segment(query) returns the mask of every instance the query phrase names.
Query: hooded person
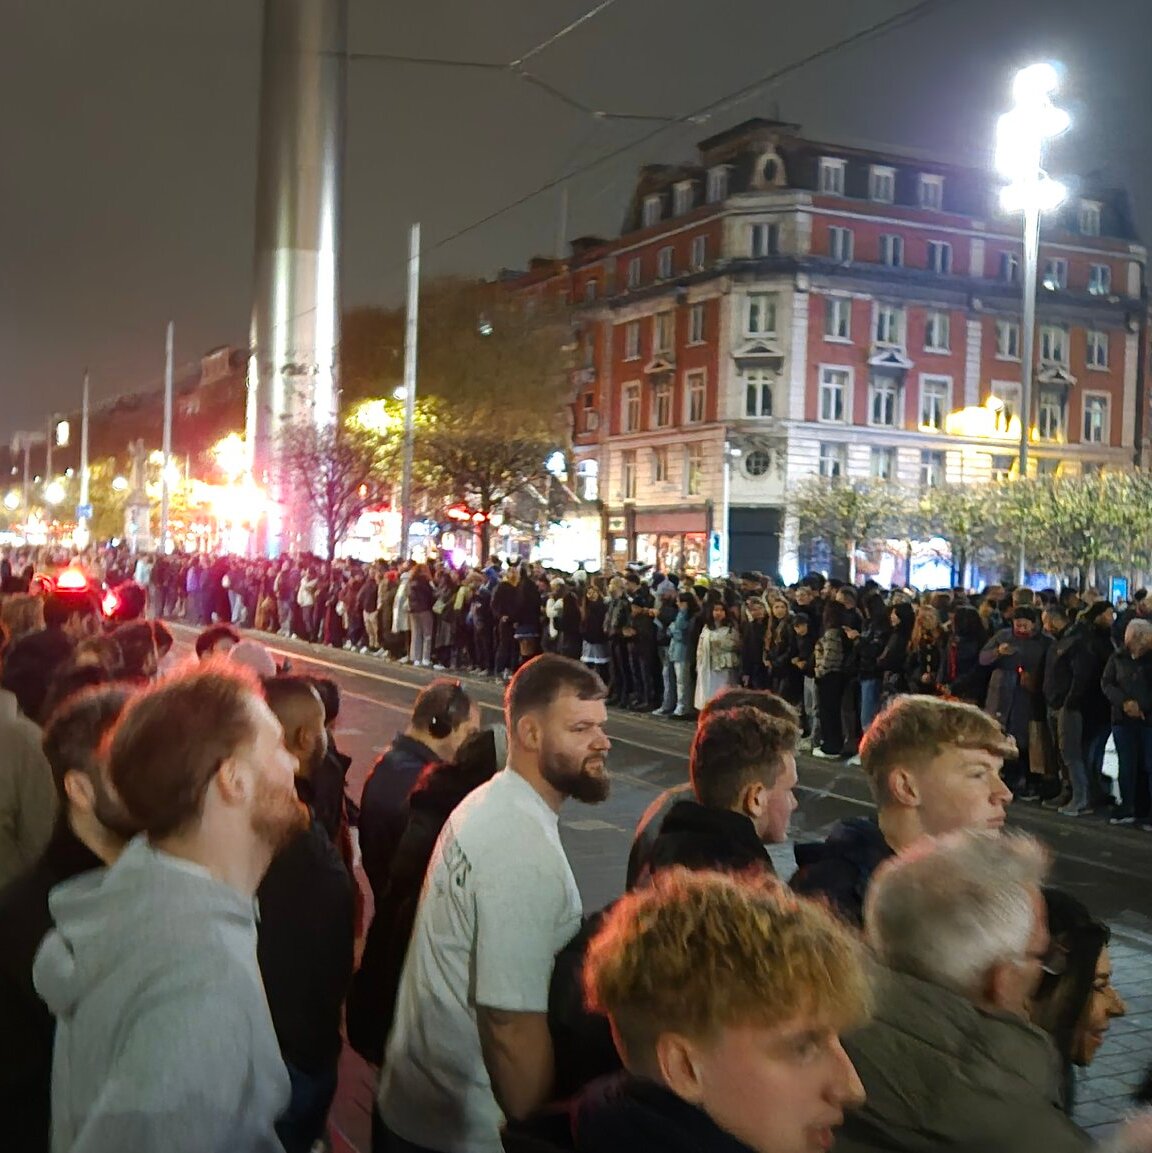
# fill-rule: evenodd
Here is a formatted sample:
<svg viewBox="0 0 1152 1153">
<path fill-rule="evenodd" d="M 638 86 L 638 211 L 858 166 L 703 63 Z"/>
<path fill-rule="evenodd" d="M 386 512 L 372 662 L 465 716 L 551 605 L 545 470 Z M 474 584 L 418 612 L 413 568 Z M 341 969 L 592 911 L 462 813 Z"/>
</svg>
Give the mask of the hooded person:
<svg viewBox="0 0 1152 1153">
<path fill-rule="evenodd" d="M 33 972 L 34 986 L 57 1019 L 52 1081 L 52 1153 L 166 1149 L 167 1153 L 281 1153 L 274 1124 L 289 1102 L 289 1084 L 257 967 L 255 892 L 274 855 L 307 826 L 307 812 L 295 796 L 294 759 L 284 747 L 282 729 L 254 682 L 226 663 L 175 677 L 147 688 L 130 702 L 112 737 L 109 756 L 110 781 L 131 819 L 143 829 L 110 869 L 75 878 L 54 890 L 48 903 L 55 925 L 38 951 Z"/>
</svg>

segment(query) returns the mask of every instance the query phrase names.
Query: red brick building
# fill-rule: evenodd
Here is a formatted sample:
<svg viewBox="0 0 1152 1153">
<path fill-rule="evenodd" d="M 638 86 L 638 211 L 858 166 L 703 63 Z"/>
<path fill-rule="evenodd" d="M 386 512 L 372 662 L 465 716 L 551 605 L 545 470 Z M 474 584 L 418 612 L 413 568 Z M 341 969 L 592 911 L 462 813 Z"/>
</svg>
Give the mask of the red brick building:
<svg viewBox="0 0 1152 1153">
<path fill-rule="evenodd" d="M 998 209 L 998 183 L 986 172 L 914 157 L 805 140 L 795 125 L 754 119 L 701 142 L 694 164 L 643 168 L 618 239 L 577 241 L 567 263 L 540 261 L 522 284 L 565 291 L 580 308 L 580 363 L 573 377 L 574 439 L 582 494 L 601 503 L 605 551 L 612 558 L 706 567 L 714 534 L 728 530 L 731 567 L 795 573 L 801 546 L 786 510 L 786 491 L 808 475 L 889 477 L 911 486 L 986 480 L 1016 469 L 1020 406 L 1021 224 Z M 1033 470 L 1064 473 L 1133 466 L 1146 439 L 1146 251 L 1137 238 L 1124 192 L 1083 187 L 1043 227 L 1032 415 Z"/>
</svg>

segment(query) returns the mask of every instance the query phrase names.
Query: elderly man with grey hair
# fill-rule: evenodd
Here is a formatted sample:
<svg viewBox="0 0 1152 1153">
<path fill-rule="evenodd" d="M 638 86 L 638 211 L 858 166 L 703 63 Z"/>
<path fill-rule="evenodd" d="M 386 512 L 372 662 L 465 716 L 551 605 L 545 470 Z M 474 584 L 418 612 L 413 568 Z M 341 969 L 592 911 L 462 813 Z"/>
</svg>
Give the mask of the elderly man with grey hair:
<svg viewBox="0 0 1152 1153">
<path fill-rule="evenodd" d="M 1041 889 L 1049 869 L 1048 852 L 1028 835 L 964 831 L 914 845 L 881 867 L 868 890 L 864 930 L 879 963 L 874 1020 L 844 1042 L 867 1091 L 867 1104 L 850 1117 L 837 1140 L 837 1153 L 916 1151 L 945 1148 L 1018 1153 L 1076 1153 L 1091 1146 L 1090 1138 L 1060 1110 L 1057 1056 L 1047 1036 L 1027 1021 L 1027 1004 L 1045 971 L 1057 971 L 1063 956 L 1051 947 Z"/>
<path fill-rule="evenodd" d="M 1116 747 L 1121 801 L 1110 820 L 1111 825 L 1149 825 L 1148 811 L 1136 812 L 1137 799 L 1141 793 L 1138 783 L 1142 775 L 1146 778 L 1152 776 L 1152 622 L 1139 618 L 1129 622 L 1124 633 L 1124 646 L 1109 659 L 1102 676 L 1101 687 L 1111 706 L 1113 739 Z"/>
</svg>

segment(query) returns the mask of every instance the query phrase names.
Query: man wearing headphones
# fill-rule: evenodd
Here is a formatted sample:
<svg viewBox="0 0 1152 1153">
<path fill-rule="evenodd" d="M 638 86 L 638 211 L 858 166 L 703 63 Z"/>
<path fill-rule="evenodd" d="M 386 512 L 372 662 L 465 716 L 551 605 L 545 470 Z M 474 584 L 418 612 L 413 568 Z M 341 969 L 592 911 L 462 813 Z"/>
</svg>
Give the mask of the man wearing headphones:
<svg viewBox="0 0 1152 1153">
<path fill-rule="evenodd" d="M 359 837 L 363 865 L 377 904 L 381 901 L 389 876 L 392 859 L 406 824 L 408 794 L 425 766 L 432 763 L 452 761 L 464 740 L 480 728 L 480 710 L 457 680 L 437 679 L 424 688 L 417 697 L 409 726 L 394 738 L 391 746 L 379 760 L 365 784 L 361 802 Z"/>
</svg>

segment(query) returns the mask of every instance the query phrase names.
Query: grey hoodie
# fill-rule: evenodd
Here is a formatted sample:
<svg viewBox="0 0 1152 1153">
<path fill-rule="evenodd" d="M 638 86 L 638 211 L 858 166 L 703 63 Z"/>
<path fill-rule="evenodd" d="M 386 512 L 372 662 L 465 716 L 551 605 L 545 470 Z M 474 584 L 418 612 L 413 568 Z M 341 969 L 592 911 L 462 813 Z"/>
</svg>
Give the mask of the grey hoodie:
<svg viewBox="0 0 1152 1153">
<path fill-rule="evenodd" d="M 36 954 L 33 983 L 57 1019 L 52 1086 L 52 1152 L 61 1153 L 283 1153 L 273 1127 L 289 1100 L 289 1079 L 279 1051 L 257 965 L 255 903 L 195 866 L 154 850 L 143 837 L 135 839 L 112 868 L 77 878 L 53 889 L 49 903 L 56 926 Z"/>
</svg>

